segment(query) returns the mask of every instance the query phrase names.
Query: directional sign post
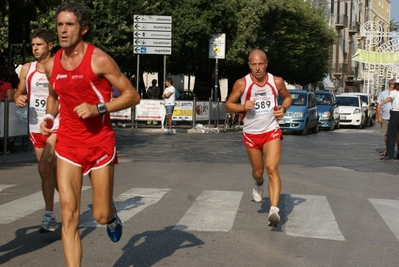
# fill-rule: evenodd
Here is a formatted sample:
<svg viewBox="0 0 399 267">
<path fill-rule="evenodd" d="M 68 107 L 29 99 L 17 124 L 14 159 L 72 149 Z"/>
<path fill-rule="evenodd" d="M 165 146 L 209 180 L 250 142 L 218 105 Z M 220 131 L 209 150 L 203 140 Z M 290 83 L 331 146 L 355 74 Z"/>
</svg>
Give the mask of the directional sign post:
<svg viewBox="0 0 399 267">
<path fill-rule="evenodd" d="M 140 15 L 134 15 L 133 28 L 134 32 L 133 37 L 133 53 L 137 55 L 137 89 L 139 84 L 139 59 L 141 54 L 147 54 L 164 55 L 164 73 L 166 73 L 166 55 L 172 55 L 172 16 Z M 164 87 L 165 90 L 165 84 Z"/>
<path fill-rule="evenodd" d="M 134 20 L 133 27 L 134 31 L 133 38 L 134 54 L 150 54 L 167 55 L 171 55 L 172 39 L 172 17 L 170 16 L 137 15 L 134 15 Z"/>
</svg>

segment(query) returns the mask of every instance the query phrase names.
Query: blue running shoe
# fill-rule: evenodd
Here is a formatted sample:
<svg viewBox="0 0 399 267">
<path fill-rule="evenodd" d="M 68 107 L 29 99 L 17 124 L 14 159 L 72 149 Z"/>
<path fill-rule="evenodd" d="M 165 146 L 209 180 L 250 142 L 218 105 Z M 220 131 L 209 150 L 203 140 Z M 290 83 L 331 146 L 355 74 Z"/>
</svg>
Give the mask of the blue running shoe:
<svg viewBox="0 0 399 267">
<path fill-rule="evenodd" d="M 117 214 L 117 211 L 113 200 L 112 203 L 115 209 L 115 215 L 112 221 L 107 224 L 107 233 L 111 240 L 111 241 L 116 242 L 118 242 L 120 239 L 122 235 L 122 223 L 120 219 Z"/>
</svg>

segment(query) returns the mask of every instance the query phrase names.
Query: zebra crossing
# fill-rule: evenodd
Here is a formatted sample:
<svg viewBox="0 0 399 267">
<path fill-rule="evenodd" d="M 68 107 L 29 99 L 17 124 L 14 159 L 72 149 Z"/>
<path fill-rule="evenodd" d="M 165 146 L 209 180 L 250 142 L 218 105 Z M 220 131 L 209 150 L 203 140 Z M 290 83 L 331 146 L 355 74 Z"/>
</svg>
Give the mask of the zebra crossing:
<svg viewBox="0 0 399 267">
<path fill-rule="evenodd" d="M 287 236 L 342 241 L 346 240 L 339 227 L 339 223 L 336 219 L 333 211 L 326 196 L 314 195 L 292 194 L 288 195 L 284 194 L 280 196 L 283 208 L 279 211 L 282 219 L 282 229 Z M 228 232 L 234 230 L 234 222 L 242 200 L 243 192 L 237 191 L 205 190 L 200 193 L 191 206 L 184 214 L 178 223 L 174 226 L 173 230 L 216 232 Z M 168 188 L 132 188 L 114 198 L 121 221 L 126 222 L 142 211 L 161 201 L 172 189 Z M 6 225 L 28 216 L 33 213 L 45 209 L 41 191 L 29 195 L 0 205 L 0 225 Z M 369 198 L 368 200 L 397 239 L 399 241 L 399 200 Z M 80 227 L 103 227 L 92 219 L 91 210 L 81 213 Z M 9 188 L 18 186 L 14 184 L 0 184 L 0 195 L 7 196 L 3 192 Z M 84 186 L 82 195 L 88 190 L 91 186 Z M 58 194 L 55 194 L 55 202 L 59 201 Z"/>
</svg>

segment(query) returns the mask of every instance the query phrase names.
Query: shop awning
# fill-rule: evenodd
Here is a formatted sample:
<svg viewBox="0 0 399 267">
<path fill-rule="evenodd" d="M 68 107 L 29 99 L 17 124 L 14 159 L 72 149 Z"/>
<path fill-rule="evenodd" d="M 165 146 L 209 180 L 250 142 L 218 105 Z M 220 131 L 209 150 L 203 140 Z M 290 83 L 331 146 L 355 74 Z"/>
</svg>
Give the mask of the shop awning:
<svg viewBox="0 0 399 267">
<path fill-rule="evenodd" d="M 329 78 L 330 77 L 326 77 L 324 78 L 323 78 L 322 82 L 325 88 L 328 89 L 333 89 L 335 88 L 333 83 L 332 82 Z"/>
</svg>

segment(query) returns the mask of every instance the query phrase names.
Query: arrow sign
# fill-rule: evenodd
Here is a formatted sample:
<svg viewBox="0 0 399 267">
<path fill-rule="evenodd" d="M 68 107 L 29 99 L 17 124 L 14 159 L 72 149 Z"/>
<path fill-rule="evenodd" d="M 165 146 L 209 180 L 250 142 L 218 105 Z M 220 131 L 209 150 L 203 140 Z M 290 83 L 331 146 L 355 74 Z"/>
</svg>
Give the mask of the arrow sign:
<svg viewBox="0 0 399 267">
<path fill-rule="evenodd" d="M 171 24 L 163 24 L 145 23 L 135 23 L 134 25 L 134 29 L 137 30 L 142 30 L 159 31 L 169 31 L 169 33 L 172 29 L 172 28 Z"/>
<path fill-rule="evenodd" d="M 134 41 L 136 46 L 149 46 L 166 47 L 171 47 L 172 45 L 172 41 L 167 39 L 135 39 L 135 41 Z"/>
<path fill-rule="evenodd" d="M 144 38 L 161 39 L 171 39 L 172 35 L 172 33 L 171 32 L 153 31 L 135 31 L 134 33 L 134 37 L 137 38 Z"/>
<path fill-rule="evenodd" d="M 167 55 L 171 55 L 172 52 L 171 47 L 145 47 L 135 46 L 133 50 L 134 52 L 134 54 L 158 54 Z"/>
<path fill-rule="evenodd" d="M 138 22 L 153 23 L 172 23 L 172 17 L 170 16 L 163 16 L 145 15 L 134 15 L 134 22 Z"/>
</svg>

